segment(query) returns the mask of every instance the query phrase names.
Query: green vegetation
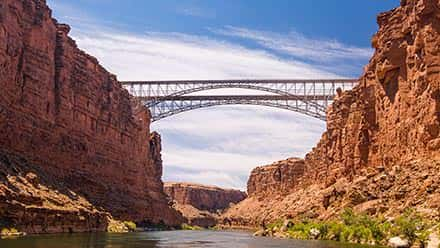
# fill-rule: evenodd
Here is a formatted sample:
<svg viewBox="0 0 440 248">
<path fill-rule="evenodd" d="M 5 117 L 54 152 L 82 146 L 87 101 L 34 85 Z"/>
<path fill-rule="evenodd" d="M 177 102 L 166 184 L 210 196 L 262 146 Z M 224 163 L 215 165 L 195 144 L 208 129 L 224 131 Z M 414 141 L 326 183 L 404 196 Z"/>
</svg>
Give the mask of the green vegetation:
<svg viewBox="0 0 440 248">
<path fill-rule="evenodd" d="M 267 229 L 270 230 L 278 229 L 283 226 L 284 221 L 280 219 L 281 220 L 278 220 L 274 222 L 267 225 Z"/>
<path fill-rule="evenodd" d="M 395 224 L 392 230 L 394 236 L 402 235 L 410 241 L 410 243 L 414 243 L 416 241 L 420 241 L 424 243 L 428 240 L 429 236 L 429 230 L 433 225 L 428 222 L 423 220 L 423 218 L 418 214 L 411 210 L 408 210 L 401 216 L 394 221 Z"/>
<path fill-rule="evenodd" d="M 107 232 L 112 233 L 124 233 L 128 232 L 128 228 L 122 223 L 117 221 L 112 221 L 108 224 L 107 228 Z"/>
<path fill-rule="evenodd" d="M 2 228 L 1 231 L 1 235 L 4 236 L 9 236 L 9 235 L 18 233 L 18 230 L 14 228 Z"/>
<path fill-rule="evenodd" d="M 198 226 L 192 226 L 188 224 L 185 224 L 185 223 L 181 225 L 181 229 L 184 230 L 190 230 L 195 231 L 202 230 L 202 228 Z"/>
<path fill-rule="evenodd" d="M 13 237 L 27 235 L 24 233 L 20 232 L 15 228 L 0 228 L 1 229 L 0 233 L 0 237 Z"/>
<path fill-rule="evenodd" d="M 212 227 L 208 227 L 207 229 L 213 231 L 219 231 L 223 229 L 219 226 L 210 226 Z"/>
<path fill-rule="evenodd" d="M 120 222 L 122 221 L 111 220 L 108 225 L 107 228 L 107 232 L 114 233 L 123 233 L 132 232 L 136 231 L 136 225 L 134 222 L 130 221 L 126 221 Z"/>
<path fill-rule="evenodd" d="M 297 222 L 293 222 L 294 224 L 287 227 L 283 226 L 285 222 L 281 220 L 271 223 L 266 231 L 270 236 L 280 231 L 287 235 L 289 238 L 300 239 L 308 239 L 331 240 L 343 242 L 378 245 L 386 245 L 388 241 L 391 237 L 400 237 L 408 240 L 411 245 L 416 243 L 423 244 L 427 242 L 429 235 L 429 229 L 433 226 L 428 222 L 423 220 L 421 216 L 414 211 L 409 210 L 399 217 L 393 220 L 388 220 L 383 217 L 373 217 L 363 214 L 356 214 L 350 209 L 346 209 L 341 215 L 339 220 L 319 222 L 308 220 L 304 220 Z"/>
<path fill-rule="evenodd" d="M 437 234 L 439 238 L 440 236 L 440 224 L 436 226 L 437 230 Z M 439 243 L 438 248 L 440 248 L 440 244 Z"/>
<path fill-rule="evenodd" d="M 123 224 L 127 227 L 130 232 L 132 232 L 136 231 L 136 227 L 137 227 L 135 223 L 131 221 L 124 221 Z"/>
</svg>

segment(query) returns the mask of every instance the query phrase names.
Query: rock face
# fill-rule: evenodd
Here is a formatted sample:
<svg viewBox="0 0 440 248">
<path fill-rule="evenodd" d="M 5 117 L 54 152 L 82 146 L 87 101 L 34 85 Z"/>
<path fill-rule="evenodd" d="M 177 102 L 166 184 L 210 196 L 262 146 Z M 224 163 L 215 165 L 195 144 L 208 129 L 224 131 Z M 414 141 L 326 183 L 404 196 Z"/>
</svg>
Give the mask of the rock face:
<svg viewBox="0 0 440 248">
<path fill-rule="evenodd" d="M 306 158 L 310 178 L 317 180 L 324 180 L 330 183 L 336 178 L 343 176 L 353 176 L 366 167 L 384 166 L 388 168 L 406 161 L 426 157 L 433 157 L 439 155 L 440 145 L 440 60 L 439 56 L 440 46 L 440 13 L 438 0 L 409 0 L 401 2 L 401 7 L 378 16 L 378 22 L 380 27 L 379 31 L 373 38 L 373 45 L 376 51 L 365 71 L 358 87 L 343 94 L 339 98 L 328 111 L 328 128 L 319 144 Z"/>
<path fill-rule="evenodd" d="M 9 227 L 14 226 L 29 233 L 44 233 L 77 232 L 102 231 L 106 230 L 107 224 L 111 217 L 108 213 L 98 209 L 82 196 L 77 194 L 61 183 L 52 177 L 48 175 L 37 166 L 28 161 L 14 155 L 1 152 L 0 155 L 0 226 L 5 227 Z"/>
<path fill-rule="evenodd" d="M 164 184 L 164 190 L 167 195 L 174 201 L 178 202 L 180 204 L 191 205 L 198 209 L 212 212 L 216 212 L 218 210 L 223 210 L 229 207 L 231 203 L 235 204 L 241 201 L 246 198 L 246 193 L 238 190 L 228 189 L 223 189 L 218 187 L 187 183 L 180 183 L 168 182 Z"/>
<path fill-rule="evenodd" d="M 300 179 L 301 180 L 304 173 L 304 168 L 305 164 L 303 159 L 293 158 L 284 161 L 280 161 L 275 163 L 271 165 L 258 167 L 253 170 L 248 181 L 247 190 L 249 196 L 279 194 L 288 194 L 291 190 L 293 188 L 300 183 Z"/>
<path fill-rule="evenodd" d="M 44 0 L 2 0 L 0 4 L 0 87 L 3 91 L 0 95 L 0 150 L 5 154 L 4 160 L 19 160 L 27 163 L 2 163 L 3 174 L 0 191 L 2 208 L 0 219 L 20 226 L 23 221 L 18 218 L 15 209 L 26 208 L 26 214 L 44 220 L 44 211 L 51 211 L 51 206 L 46 204 L 54 195 L 36 203 L 23 201 L 19 204 L 11 199 L 20 199 L 11 189 L 12 185 L 8 181 L 10 171 L 20 178 L 35 170 L 38 177 L 42 175 L 49 181 L 63 182 L 62 186 L 86 200 L 98 209 L 109 212 L 116 218 L 148 223 L 157 223 L 162 222 L 169 225 L 176 225 L 180 223 L 180 216 L 169 207 L 162 186 L 161 177 L 162 169 L 158 155 L 160 151 L 160 141 L 154 133 L 150 138 L 150 116 L 148 110 L 133 100 L 112 74 L 108 72 L 92 57 L 80 50 L 68 35 L 70 27 L 60 24 L 51 17 L 51 12 Z M 102 223 L 90 224 L 90 229 L 100 228 Z M 59 220 L 71 214 L 58 212 Z M 64 192 L 57 185 L 50 190 Z M 32 164 L 31 168 L 22 164 Z M 28 209 L 28 204 L 36 207 Z M 98 214 L 94 219 L 101 219 Z M 36 192 L 35 197 L 41 197 Z"/>
<path fill-rule="evenodd" d="M 203 210 L 198 209 L 191 205 L 187 204 L 181 204 L 177 202 L 174 202 L 172 207 L 182 214 L 185 219 L 186 223 L 192 226 L 204 227 L 205 228 L 213 227 L 217 224 L 217 220 L 219 216 L 219 214 Z"/>
<path fill-rule="evenodd" d="M 281 217 L 308 216 L 314 218 L 329 218 L 345 207 L 353 207 L 359 211 L 378 212 L 385 212 L 390 215 L 397 213 L 407 207 L 413 207 L 438 217 L 440 176 L 435 171 L 439 169 L 440 149 L 440 6 L 439 0 L 401 0 L 401 6 L 378 16 L 379 29 L 372 42 L 376 51 L 369 64 L 365 68 L 359 84 L 353 90 L 340 93 L 328 111 L 327 129 L 318 145 L 305 158 L 303 170 L 296 171 L 290 177 L 277 181 L 289 183 L 278 183 L 274 195 L 265 198 L 251 197 L 265 191 L 265 185 L 274 180 L 263 175 L 273 175 L 257 169 L 252 173 L 248 187 L 251 192 L 250 197 L 228 212 L 224 217 L 225 224 L 248 225 L 256 225 Z M 289 163 L 284 161 L 275 165 L 280 172 Z M 288 182 L 292 180 L 298 183 Z"/>
<path fill-rule="evenodd" d="M 210 227 L 216 225 L 217 223 L 218 214 L 230 207 L 230 206 L 239 202 L 246 198 L 246 193 L 238 190 L 224 189 L 217 187 L 186 183 L 173 183 L 169 182 L 164 184 L 165 193 L 169 196 L 170 200 L 174 202 L 173 207 L 182 214 L 190 225 L 205 227 Z"/>
</svg>

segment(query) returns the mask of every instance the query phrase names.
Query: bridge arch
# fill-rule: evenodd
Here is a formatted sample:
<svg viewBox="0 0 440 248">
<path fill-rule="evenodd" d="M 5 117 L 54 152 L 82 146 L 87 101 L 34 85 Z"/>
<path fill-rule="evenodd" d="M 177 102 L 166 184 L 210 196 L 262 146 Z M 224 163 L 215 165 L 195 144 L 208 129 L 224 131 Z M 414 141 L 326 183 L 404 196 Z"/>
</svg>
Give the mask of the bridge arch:
<svg viewBox="0 0 440 248">
<path fill-rule="evenodd" d="M 326 120 L 326 110 L 329 105 L 337 93 L 339 87 L 343 90 L 350 89 L 359 81 L 356 79 L 296 79 L 292 80 L 286 79 L 275 80 L 277 79 L 261 80 L 246 79 L 244 80 L 194 80 L 172 81 L 143 81 L 121 82 L 126 89 L 146 106 L 149 107 L 152 114 L 152 121 L 156 121 L 172 115 L 195 109 L 209 107 L 219 105 L 258 105 L 290 110 L 311 116 L 322 120 Z M 270 93 L 269 95 L 234 95 L 214 96 L 210 95 L 204 96 L 192 93 L 200 92 L 215 89 L 247 89 Z"/>
<path fill-rule="evenodd" d="M 301 101 L 295 97 L 289 96 L 291 97 L 268 95 L 257 95 L 253 96 L 186 96 L 176 97 L 172 100 L 161 102 L 150 108 L 152 113 L 152 121 L 154 122 L 168 117 L 174 115 L 192 110 L 216 106 L 227 105 L 245 105 L 264 106 L 293 111 L 313 117 L 321 120 L 325 120 L 325 110 Z"/>
<path fill-rule="evenodd" d="M 179 91 L 173 93 L 165 96 L 171 98 L 177 96 L 181 96 L 199 92 L 218 89 L 247 89 L 276 94 L 282 96 L 294 96 L 286 90 L 286 91 L 281 90 L 268 87 L 264 87 L 256 85 L 248 84 L 215 84 L 213 85 L 208 85 L 192 88 L 186 89 Z M 153 99 L 146 103 L 146 107 L 153 107 L 161 102 L 161 98 Z M 313 105 L 317 108 L 323 108 L 323 106 L 312 102 L 307 103 Z M 314 96 L 310 96 L 309 100 L 314 100 Z M 327 101 L 331 100 L 331 97 L 328 97 L 328 99 L 323 99 Z M 307 100 L 300 100 L 304 102 Z"/>
</svg>

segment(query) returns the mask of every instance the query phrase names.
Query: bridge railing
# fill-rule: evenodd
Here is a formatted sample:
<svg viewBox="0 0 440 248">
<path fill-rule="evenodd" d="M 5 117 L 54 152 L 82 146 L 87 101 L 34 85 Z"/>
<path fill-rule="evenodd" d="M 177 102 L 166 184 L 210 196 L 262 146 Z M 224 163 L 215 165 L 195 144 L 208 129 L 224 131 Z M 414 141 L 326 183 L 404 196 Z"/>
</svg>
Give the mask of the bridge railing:
<svg viewBox="0 0 440 248">
<path fill-rule="evenodd" d="M 307 95 L 315 95 L 319 94 L 323 95 L 334 94 L 337 88 L 341 88 L 342 90 L 351 89 L 358 81 L 354 79 L 322 79 L 312 80 L 309 79 L 305 80 L 210 80 L 202 81 L 198 80 L 192 81 L 143 81 L 121 82 L 129 92 L 137 97 L 154 96 L 183 95 L 203 91 L 215 89 L 228 88 L 254 89 L 254 90 L 286 94 L 296 95 L 300 94 Z"/>
<path fill-rule="evenodd" d="M 283 108 L 306 114 L 321 119 L 325 119 L 326 111 L 327 107 L 333 100 L 338 88 L 345 90 L 353 88 L 357 83 L 358 79 L 315 79 L 293 80 L 213 80 L 159 81 L 144 81 L 122 82 L 123 86 L 133 95 L 143 101 L 145 105 L 151 109 L 153 121 L 167 117 L 174 114 L 202 107 L 231 104 L 247 104 L 262 105 Z M 199 95 L 205 91 L 214 90 L 216 89 L 241 89 L 254 90 L 262 93 L 259 95 Z"/>
</svg>

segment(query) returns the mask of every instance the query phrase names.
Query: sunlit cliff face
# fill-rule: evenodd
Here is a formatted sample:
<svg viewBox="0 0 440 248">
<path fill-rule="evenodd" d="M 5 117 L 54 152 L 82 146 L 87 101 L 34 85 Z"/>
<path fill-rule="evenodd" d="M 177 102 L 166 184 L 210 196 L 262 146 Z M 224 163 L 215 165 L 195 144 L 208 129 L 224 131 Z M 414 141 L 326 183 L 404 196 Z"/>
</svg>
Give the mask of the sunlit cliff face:
<svg viewBox="0 0 440 248">
<path fill-rule="evenodd" d="M 225 219 L 240 225 L 257 225 L 264 221 L 303 216 L 320 219 L 336 218 L 341 210 L 348 206 L 360 212 L 390 216 L 398 215 L 408 208 L 414 208 L 433 218 L 438 218 L 440 190 L 432 190 L 431 186 L 439 184 L 440 178 L 435 171 L 439 169 L 440 147 L 439 97 L 440 65 L 439 53 L 440 45 L 440 4 L 437 0 L 402 1 L 402 6 L 378 16 L 379 30 L 372 40 L 376 51 L 365 70 L 359 85 L 354 90 L 345 92 L 339 96 L 328 110 L 327 119 L 327 130 L 315 148 L 306 155 L 304 173 L 290 173 L 288 160 L 272 165 L 271 173 L 258 173 L 259 169 L 255 169 L 250 180 L 254 189 L 259 188 L 263 190 L 271 188 L 265 182 L 273 183 L 275 178 L 282 178 L 274 182 L 280 189 L 290 188 L 290 192 L 275 190 L 268 194 L 262 190 L 256 197 L 248 198 L 226 214 Z M 298 182 L 297 186 L 285 187 L 294 181 Z"/>
</svg>

